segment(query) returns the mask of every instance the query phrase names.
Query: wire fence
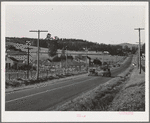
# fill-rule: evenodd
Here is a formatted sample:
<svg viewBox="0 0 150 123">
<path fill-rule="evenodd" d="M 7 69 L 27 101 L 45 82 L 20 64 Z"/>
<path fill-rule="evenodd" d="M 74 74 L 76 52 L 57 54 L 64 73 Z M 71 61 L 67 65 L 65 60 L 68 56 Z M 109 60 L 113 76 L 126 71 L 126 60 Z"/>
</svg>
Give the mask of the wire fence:
<svg viewBox="0 0 150 123">
<path fill-rule="evenodd" d="M 43 70 L 39 70 L 39 78 L 46 78 L 50 76 L 60 75 L 73 74 L 77 74 L 81 72 L 82 74 L 82 72 L 86 72 L 86 68 L 82 68 L 81 70 L 77 69 L 73 69 L 69 68 L 71 69 L 59 69 Z M 29 73 L 29 78 L 28 77 L 28 72 L 26 71 L 18 71 L 6 72 L 5 75 L 5 80 L 13 80 L 21 78 L 22 79 L 37 79 L 36 78 L 37 71 L 33 70 L 30 70 Z"/>
<path fill-rule="evenodd" d="M 39 70 L 39 78 L 46 78 L 50 76 L 60 75 L 71 74 L 77 74 L 85 72 L 87 72 L 87 70 L 85 66 L 83 67 L 79 66 L 77 67 L 73 67 L 65 69 L 66 68 L 61 68 L 47 69 L 43 69 Z M 28 72 L 25 70 L 15 70 L 13 71 L 6 71 L 5 75 L 5 79 L 6 81 L 9 80 L 14 80 L 19 78 L 24 79 L 36 79 L 36 77 L 37 71 L 35 70 L 30 70 L 29 73 L 29 78 L 28 76 Z M 118 61 L 124 61 L 125 57 L 120 57 L 122 58 Z"/>
</svg>

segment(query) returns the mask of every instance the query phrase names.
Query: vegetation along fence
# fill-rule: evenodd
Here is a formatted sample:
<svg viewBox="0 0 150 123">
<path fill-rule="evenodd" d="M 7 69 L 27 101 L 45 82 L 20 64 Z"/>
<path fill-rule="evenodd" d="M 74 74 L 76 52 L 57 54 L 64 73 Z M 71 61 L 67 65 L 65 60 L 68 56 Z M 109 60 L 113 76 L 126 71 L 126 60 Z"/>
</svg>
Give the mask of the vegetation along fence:
<svg viewBox="0 0 150 123">
<path fill-rule="evenodd" d="M 63 69 L 59 69 L 45 70 L 40 70 L 39 73 L 39 78 L 45 78 L 49 76 L 61 75 L 72 73 L 72 74 L 76 74 L 80 72 L 85 72 L 85 68 L 84 68 L 80 70 L 76 69 L 65 69 L 67 70 Z M 13 72 L 6 72 L 5 77 L 6 80 L 12 80 L 20 78 L 23 79 L 28 79 L 28 76 L 27 71 L 17 71 Z M 30 70 L 29 73 L 29 79 L 36 79 L 36 71 L 34 70 Z"/>
</svg>

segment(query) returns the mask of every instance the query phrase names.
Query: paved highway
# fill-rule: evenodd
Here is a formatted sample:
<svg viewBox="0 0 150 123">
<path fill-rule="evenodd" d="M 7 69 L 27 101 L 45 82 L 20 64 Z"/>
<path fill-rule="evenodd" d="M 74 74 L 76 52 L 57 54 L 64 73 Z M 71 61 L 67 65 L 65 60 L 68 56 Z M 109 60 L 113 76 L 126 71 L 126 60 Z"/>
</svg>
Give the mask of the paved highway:
<svg viewBox="0 0 150 123">
<path fill-rule="evenodd" d="M 100 84 L 102 84 L 108 81 L 109 80 L 113 78 L 109 77 L 91 76 L 90 76 L 85 76 L 81 78 L 76 78 L 71 80 L 67 80 L 61 81 L 51 84 L 48 85 L 44 87 L 35 88 L 24 90 L 23 90 L 8 94 L 5 95 L 5 110 L 8 111 L 38 111 L 51 110 L 55 108 L 56 106 L 61 104 L 68 100 L 69 100 L 89 90 L 94 88 Z M 130 57 L 126 63 L 119 68 L 111 71 L 112 73 L 112 77 L 114 77 L 116 76 L 125 70 L 131 63 L 132 58 Z"/>
</svg>

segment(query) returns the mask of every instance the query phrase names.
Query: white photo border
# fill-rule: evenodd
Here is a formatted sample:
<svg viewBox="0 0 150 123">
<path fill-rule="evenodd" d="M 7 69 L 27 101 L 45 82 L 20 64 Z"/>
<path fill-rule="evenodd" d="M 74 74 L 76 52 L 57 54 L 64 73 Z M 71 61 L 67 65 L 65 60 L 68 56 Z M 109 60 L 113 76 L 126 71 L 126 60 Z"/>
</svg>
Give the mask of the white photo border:
<svg viewBox="0 0 150 123">
<path fill-rule="evenodd" d="M 136 121 L 148 121 L 149 119 L 149 6 L 148 2 L 97 2 L 45 2 L 41 2 L 37 1 L 39 2 L 1 2 L 1 19 L 2 17 L 1 26 L 1 76 L 1 98 L 1 106 L 2 122 L 116 122 L 121 121 L 119 122 L 125 121 L 129 122 Z M 96 5 L 126 5 L 136 5 L 142 5 L 146 7 L 146 13 L 145 11 L 146 16 L 145 29 L 145 34 L 146 54 L 146 89 L 146 100 L 145 105 L 146 103 L 146 108 L 145 112 L 133 112 L 133 115 L 121 115 L 120 112 L 96 112 L 90 111 L 92 112 L 82 111 L 83 112 L 75 111 L 47 111 L 29 111 L 5 111 L 5 6 L 10 5 L 22 5 L 20 4 L 27 5 L 43 5 L 47 4 L 58 5 Z M 77 117 L 77 114 L 82 114 L 87 116 L 83 118 L 81 117 Z"/>
</svg>

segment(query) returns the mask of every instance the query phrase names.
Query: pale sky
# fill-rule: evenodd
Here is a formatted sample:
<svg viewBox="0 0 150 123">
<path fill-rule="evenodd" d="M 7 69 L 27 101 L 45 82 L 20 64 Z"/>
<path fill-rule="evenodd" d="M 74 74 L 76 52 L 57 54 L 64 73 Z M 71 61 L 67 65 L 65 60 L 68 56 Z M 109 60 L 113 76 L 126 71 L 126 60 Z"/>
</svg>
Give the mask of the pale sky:
<svg viewBox="0 0 150 123">
<path fill-rule="evenodd" d="M 47 30 L 52 36 L 57 36 L 60 38 L 72 38 L 81 39 L 89 41 L 108 44 L 131 43 L 135 43 L 139 41 L 139 35 L 138 31 L 135 31 L 134 28 L 145 28 L 145 16 L 146 18 L 145 12 L 146 10 L 144 5 L 127 5 L 121 4 L 114 5 L 104 4 L 106 5 L 98 4 L 80 4 L 72 4 L 65 4 L 65 2 L 60 2 L 53 4 L 50 3 L 46 4 L 40 4 L 32 5 L 34 4 L 28 5 L 30 4 L 24 5 L 26 4 L 18 5 L 5 5 L 5 29 L 6 35 L 4 36 L 11 37 L 22 37 L 37 38 L 37 33 L 32 33 L 28 30 Z M 145 31 L 141 31 L 141 39 L 144 43 L 145 37 Z M 48 33 L 41 33 L 39 38 L 45 38 Z"/>
</svg>

